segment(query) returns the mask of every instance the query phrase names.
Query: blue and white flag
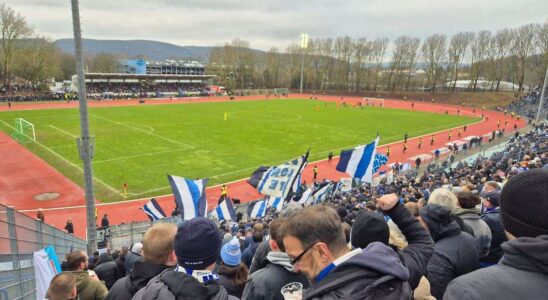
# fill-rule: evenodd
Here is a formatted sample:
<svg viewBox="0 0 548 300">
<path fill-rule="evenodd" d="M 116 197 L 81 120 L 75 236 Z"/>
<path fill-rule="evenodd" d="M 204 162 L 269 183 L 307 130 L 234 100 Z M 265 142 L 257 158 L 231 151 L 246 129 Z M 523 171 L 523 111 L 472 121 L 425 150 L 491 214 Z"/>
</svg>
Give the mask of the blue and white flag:
<svg viewBox="0 0 548 300">
<path fill-rule="evenodd" d="M 151 198 L 150 201 L 145 204 L 142 209 L 152 222 L 160 219 L 166 218 L 166 214 L 165 213 L 162 209 L 157 202 L 155 198 Z"/>
<path fill-rule="evenodd" d="M 284 199 L 283 199 L 279 197 L 275 197 L 265 196 L 265 199 L 263 200 L 267 201 L 267 207 L 271 207 L 275 208 L 277 212 L 280 212 L 282 210 L 284 203 Z"/>
<path fill-rule="evenodd" d="M 383 154 L 377 153 L 375 156 L 375 158 L 373 166 L 373 173 L 376 173 L 379 169 L 379 168 L 387 163 L 388 159 L 388 157 L 387 156 Z"/>
<path fill-rule="evenodd" d="M 379 141 L 379 136 L 371 143 L 364 146 L 359 146 L 351 150 L 345 150 L 341 151 L 340 159 L 337 165 L 336 170 L 347 173 L 353 177 L 358 179 L 363 182 L 372 182 L 373 164 L 376 153 L 376 148 Z"/>
<path fill-rule="evenodd" d="M 185 220 L 189 220 L 195 217 L 202 217 L 206 216 L 207 208 L 207 204 L 205 192 L 205 187 L 209 179 L 197 180 L 191 180 L 176 176 L 168 175 L 168 179 L 170 183 L 175 199 L 178 208 L 184 221 Z"/>
<path fill-rule="evenodd" d="M 225 198 L 210 214 L 210 217 L 212 217 L 220 221 L 226 220 L 227 221 L 237 221 L 236 214 L 231 201 L 229 198 Z"/>
<path fill-rule="evenodd" d="M 294 189 L 294 185 L 297 178 L 300 175 L 306 164 L 308 156 L 308 152 L 305 154 L 298 158 L 277 166 L 271 167 L 266 169 L 264 166 L 255 171 L 248 182 L 258 190 L 262 194 L 273 197 L 286 198 L 290 190 Z"/>
<path fill-rule="evenodd" d="M 267 202 L 266 200 L 262 200 L 256 202 L 249 205 L 247 210 L 249 218 L 262 218 L 266 215 L 267 209 Z"/>
<path fill-rule="evenodd" d="M 331 195 L 332 186 L 333 188 L 333 183 L 329 181 L 329 182 L 322 183 L 312 194 L 313 199 L 315 204 L 319 203 L 325 200 L 327 196 Z"/>
<path fill-rule="evenodd" d="M 313 199 L 312 196 L 312 190 L 311 188 L 307 188 L 303 193 L 298 203 L 307 206 L 305 205 L 310 205 Z"/>
</svg>

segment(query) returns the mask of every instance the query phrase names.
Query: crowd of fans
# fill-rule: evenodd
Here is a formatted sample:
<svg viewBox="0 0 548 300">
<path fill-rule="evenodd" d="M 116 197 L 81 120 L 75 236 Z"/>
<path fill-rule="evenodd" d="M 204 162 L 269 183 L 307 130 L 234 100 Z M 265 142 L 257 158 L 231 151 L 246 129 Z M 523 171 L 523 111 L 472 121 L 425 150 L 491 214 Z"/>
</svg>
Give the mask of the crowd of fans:
<svg viewBox="0 0 548 300">
<path fill-rule="evenodd" d="M 168 97 L 172 96 L 179 97 L 204 96 L 210 96 L 212 93 L 208 86 L 201 84 L 175 83 L 157 83 L 154 85 L 150 85 L 138 83 L 118 83 L 92 82 L 86 85 L 88 97 L 102 99 L 125 98 L 152 97 Z"/>
</svg>

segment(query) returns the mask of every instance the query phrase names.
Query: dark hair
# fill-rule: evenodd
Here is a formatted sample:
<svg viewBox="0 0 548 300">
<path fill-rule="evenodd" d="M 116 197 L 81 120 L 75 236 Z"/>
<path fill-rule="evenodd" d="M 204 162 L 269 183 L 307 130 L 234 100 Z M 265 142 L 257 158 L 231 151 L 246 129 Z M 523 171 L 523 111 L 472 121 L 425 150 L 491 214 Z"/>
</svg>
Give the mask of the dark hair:
<svg viewBox="0 0 548 300">
<path fill-rule="evenodd" d="M 456 194 L 460 207 L 465 209 L 469 209 L 473 208 L 480 203 L 481 203 L 479 196 L 470 192 L 460 192 Z"/>
<path fill-rule="evenodd" d="M 75 250 L 68 254 L 67 259 L 67 267 L 69 271 L 75 271 L 79 268 L 81 263 L 86 261 L 86 255 L 83 251 L 79 250 Z"/>
<path fill-rule="evenodd" d="M 331 251 L 339 251 L 347 247 L 340 219 L 335 210 L 325 205 L 315 205 L 306 207 L 298 211 L 286 221 L 283 227 L 283 237 L 288 236 L 293 236 L 301 242 L 303 248 L 306 248 L 317 242 L 322 242 L 326 244 Z"/>
<path fill-rule="evenodd" d="M 272 240 L 274 240 L 282 252 L 285 252 L 285 248 L 283 244 L 283 239 L 281 230 L 282 226 L 287 220 L 287 218 L 282 217 L 278 217 L 271 222 L 270 227 L 270 236 Z"/>
<path fill-rule="evenodd" d="M 248 277 L 248 269 L 246 265 L 241 262 L 237 267 L 228 266 L 221 261 L 221 263 L 219 267 L 218 274 L 223 275 L 229 278 L 236 287 L 243 289 L 247 281 Z"/>
</svg>

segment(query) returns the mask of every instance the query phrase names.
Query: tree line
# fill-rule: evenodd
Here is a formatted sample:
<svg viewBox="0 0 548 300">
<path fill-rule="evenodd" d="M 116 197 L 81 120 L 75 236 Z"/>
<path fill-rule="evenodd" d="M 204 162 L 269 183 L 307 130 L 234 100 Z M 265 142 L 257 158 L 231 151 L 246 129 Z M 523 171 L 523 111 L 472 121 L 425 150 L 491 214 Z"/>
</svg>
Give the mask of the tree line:
<svg viewBox="0 0 548 300">
<path fill-rule="evenodd" d="M 476 32 L 460 32 L 450 37 L 443 34 L 433 34 L 423 40 L 405 35 L 397 37 L 393 42 L 386 38 L 373 39 L 344 37 L 310 39 L 306 50 L 296 43 L 288 46 L 283 53 L 275 46 L 265 53 L 258 53 L 250 49 L 249 42 L 237 38 L 212 51 L 207 68 L 208 73 L 217 75 L 217 83 L 232 89 L 290 87 L 295 89 L 299 87 L 302 62 L 304 58 L 304 89 L 318 91 L 333 90 L 353 92 L 368 91 L 395 91 L 424 90 L 435 92 L 439 90 L 457 91 L 457 80 L 470 80 L 466 90 L 473 91 L 479 90 L 478 82 L 486 79 L 489 83 L 488 90 L 499 91 L 501 81 L 507 81 L 516 84 L 515 92 L 524 91 L 526 86 L 530 88 L 542 84 L 548 63 L 548 20 L 542 24 L 527 24 L 513 29 L 504 29 L 494 32 L 484 30 Z"/>
</svg>

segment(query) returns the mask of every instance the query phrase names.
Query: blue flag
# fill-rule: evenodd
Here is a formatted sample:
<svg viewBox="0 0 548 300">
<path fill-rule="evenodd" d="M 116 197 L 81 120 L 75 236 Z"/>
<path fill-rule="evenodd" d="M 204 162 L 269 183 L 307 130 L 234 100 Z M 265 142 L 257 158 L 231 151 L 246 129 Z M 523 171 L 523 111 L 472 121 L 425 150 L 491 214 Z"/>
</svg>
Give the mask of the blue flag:
<svg viewBox="0 0 548 300">
<path fill-rule="evenodd" d="M 319 203 L 325 200 L 331 193 L 332 189 L 334 185 L 333 182 L 327 181 L 329 182 L 322 183 L 312 194 L 313 199 L 315 204 Z"/>
<path fill-rule="evenodd" d="M 166 218 L 166 214 L 165 213 L 162 209 L 157 202 L 155 198 L 151 198 L 150 201 L 145 204 L 142 209 L 152 222 L 160 219 Z"/>
<path fill-rule="evenodd" d="M 364 146 L 359 146 L 353 149 L 341 151 L 340 160 L 336 167 L 336 170 L 347 173 L 354 178 L 358 178 L 362 182 L 372 182 L 373 164 L 376 153 L 376 147 L 379 141 L 379 137 L 377 137 L 374 142 Z"/>
<path fill-rule="evenodd" d="M 284 199 L 283 199 L 279 197 L 275 197 L 265 196 L 265 199 L 263 200 L 267 201 L 267 207 L 272 207 L 276 209 L 276 211 L 280 212 L 282 210 L 284 203 Z"/>
<path fill-rule="evenodd" d="M 265 200 L 261 200 L 254 203 L 248 206 L 248 210 L 247 210 L 249 218 L 262 218 L 266 215 L 267 209 L 267 204 Z"/>
<path fill-rule="evenodd" d="M 295 182 L 303 170 L 308 158 L 308 152 L 305 154 L 298 158 L 270 168 L 261 167 L 254 172 L 248 182 L 254 186 L 261 194 L 273 197 L 286 198 L 289 192 L 294 188 Z"/>
<path fill-rule="evenodd" d="M 235 221 L 237 220 L 236 213 L 234 209 L 231 201 L 229 198 L 225 198 L 210 214 L 210 217 L 214 217 L 220 221 L 226 220 L 227 221 Z"/>
<path fill-rule="evenodd" d="M 170 183 L 175 199 L 178 208 L 184 220 L 189 220 L 195 217 L 205 217 L 207 210 L 207 204 L 205 192 L 205 187 L 207 183 L 208 179 L 198 180 L 191 180 L 176 176 L 168 175 L 168 179 Z"/>
<path fill-rule="evenodd" d="M 386 164 L 388 162 L 388 158 L 387 156 L 383 154 L 377 153 L 375 156 L 374 164 L 373 165 L 373 173 L 376 173 L 381 166 Z"/>
</svg>

